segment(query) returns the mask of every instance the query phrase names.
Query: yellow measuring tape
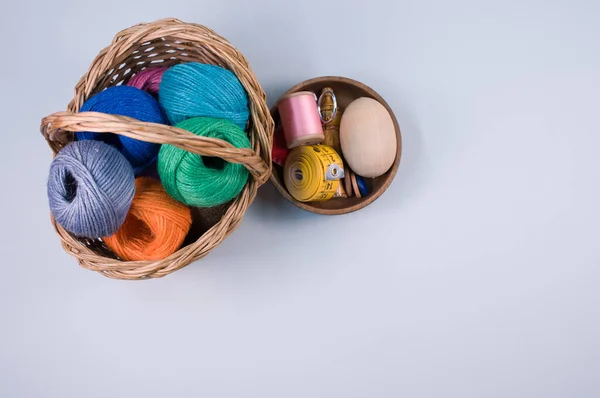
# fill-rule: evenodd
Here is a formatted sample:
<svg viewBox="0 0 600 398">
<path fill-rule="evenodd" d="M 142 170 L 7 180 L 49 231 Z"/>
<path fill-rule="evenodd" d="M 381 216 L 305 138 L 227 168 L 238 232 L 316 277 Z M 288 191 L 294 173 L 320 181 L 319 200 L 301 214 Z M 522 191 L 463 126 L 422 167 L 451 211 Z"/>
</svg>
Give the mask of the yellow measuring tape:
<svg viewBox="0 0 600 398">
<path fill-rule="evenodd" d="M 340 183 L 340 179 L 344 177 L 343 163 L 338 153 L 329 146 L 321 145 L 314 145 L 310 146 L 299 146 L 292 150 L 287 157 L 284 168 L 284 182 L 289 193 L 297 200 L 302 202 L 317 201 L 323 201 L 331 199 L 337 193 Z"/>
</svg>

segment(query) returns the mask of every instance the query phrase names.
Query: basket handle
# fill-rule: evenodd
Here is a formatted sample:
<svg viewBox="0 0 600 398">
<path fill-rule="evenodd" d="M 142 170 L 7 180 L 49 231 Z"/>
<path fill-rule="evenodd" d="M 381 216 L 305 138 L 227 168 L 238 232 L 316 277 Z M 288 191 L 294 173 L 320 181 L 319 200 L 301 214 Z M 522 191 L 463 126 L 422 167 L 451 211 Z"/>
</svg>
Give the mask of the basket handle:
<svg viewBox="0 0 600 398">
<path fill-rule="evenodd" d="M 154 123 L 142 122 L 132 118 L 95 112 L 57 112 L 42 119 L 41 131 L 55 153 L 71 141 L 73 132 L 89 132 L 104 133 L 108 132 L 143 141 L 160 144 L 170 144 L 190 152 L 205 156 L 218 157 L 228 162 L 240 164 L 246 167 L 259 184 L 263 184 L 269 178 L 270 170 L 266 163 L 252 148 L 237 148 L 224 140 L 199 136 L 180 128 Z"/>
</svg>

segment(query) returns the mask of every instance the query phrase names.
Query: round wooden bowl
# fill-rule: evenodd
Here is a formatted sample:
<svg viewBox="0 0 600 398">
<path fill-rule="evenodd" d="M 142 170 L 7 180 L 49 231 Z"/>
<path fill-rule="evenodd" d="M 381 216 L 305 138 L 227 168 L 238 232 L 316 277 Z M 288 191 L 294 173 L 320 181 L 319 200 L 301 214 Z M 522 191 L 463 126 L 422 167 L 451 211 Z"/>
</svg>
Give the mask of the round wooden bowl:
<svg viewBox="0 0 600 398">
<path fill-rule="evenodd" d="M 402 148 L 401 132 L 394 113 L 387 103 L 379 94 L 369 87 L 357 81 L 344 77 L 326 76 L 305 81 L 296 85 L 283 94 L 271 109 L 271 113 L 276 126 L 281 125 L 277 107 L 281 98 L 292 93 L 302 91 L 312 91 L 319 94 L 324 87 L 331 87 L 335 93 L 339 108 L 343 111 L 354 100 L 361 97 L 373 98 L 382 104 L 388 111 L 392 118 L 397 135 L 397 148 L 395 160 L 391 168 L 384 175 L 374 178 L 364 178 L 369 188 L 370 194 L 361 198 L 354 197 L 350 198 L 336 198 L 322 202 L 300 202 L 294 199 L 288 192 L 283 181 L 283 167 L 273 163 L 272 172 L 270 179 L 280 193 L 288 200 L 300 208 L 315 213 L 329 215 L 345 214 L 359 210 L 369 205 L 382 195 L 394 179 L 400 163 Z"/>
</svg>

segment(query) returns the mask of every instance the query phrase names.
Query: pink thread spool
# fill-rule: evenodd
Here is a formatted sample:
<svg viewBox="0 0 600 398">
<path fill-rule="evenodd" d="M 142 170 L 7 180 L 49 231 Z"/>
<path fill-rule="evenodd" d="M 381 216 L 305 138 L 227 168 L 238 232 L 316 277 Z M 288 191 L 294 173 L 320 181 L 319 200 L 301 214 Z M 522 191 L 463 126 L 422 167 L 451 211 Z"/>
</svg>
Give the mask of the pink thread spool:
<svg viewBox="0 0 600 398">
<path fill-rule="evenodd" d="M 281 99 L 278 108 L 286 142 L 289 149 L 302 145 L 313 145 L 321 143 L 324 139 L 323 129 L 317 106 L 317 102 L 315 94 L 309 91 L 303 91 L 290 94 Z"/>
</svg>

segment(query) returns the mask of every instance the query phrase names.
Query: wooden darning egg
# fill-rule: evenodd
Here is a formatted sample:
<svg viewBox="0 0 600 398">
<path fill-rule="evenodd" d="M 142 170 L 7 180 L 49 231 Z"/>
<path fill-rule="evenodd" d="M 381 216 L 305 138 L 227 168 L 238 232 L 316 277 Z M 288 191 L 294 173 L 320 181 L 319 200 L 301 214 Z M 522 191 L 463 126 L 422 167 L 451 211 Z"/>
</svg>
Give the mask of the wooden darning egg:
<svg viewBox="0 0 600 398">
<path fill-rule="evenodd" d="M 397 144 L 397 139 L 393 121 L 389 113 L 384 106 L 372 98 L 363 97 L 355 100 L 348 106 L 342 116 L 340 127 L 340 141 L 343 155 L 352 170 L 361 177 L 379 177 L 388 171 L 395 161 Z"/>
</svg>

